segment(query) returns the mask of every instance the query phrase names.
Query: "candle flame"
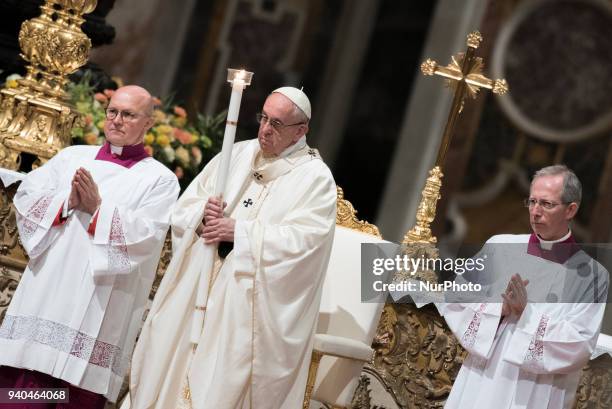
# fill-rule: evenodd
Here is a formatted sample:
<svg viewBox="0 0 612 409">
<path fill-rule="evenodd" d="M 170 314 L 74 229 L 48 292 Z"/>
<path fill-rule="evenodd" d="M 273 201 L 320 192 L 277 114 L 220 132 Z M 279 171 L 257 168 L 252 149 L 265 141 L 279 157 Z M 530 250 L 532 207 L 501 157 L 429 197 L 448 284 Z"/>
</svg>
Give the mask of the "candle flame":
<svg viewBox="0 0 612 409">
<path fill-rule="evenodd" d="M 244 69 L 239 69 L 227 68 L 227 81 L 233 86 L 238 84 L 242 85 L 243 89 L 251 83 L 251 79 L 254 73 L 248 71 Z"/>
</svg>

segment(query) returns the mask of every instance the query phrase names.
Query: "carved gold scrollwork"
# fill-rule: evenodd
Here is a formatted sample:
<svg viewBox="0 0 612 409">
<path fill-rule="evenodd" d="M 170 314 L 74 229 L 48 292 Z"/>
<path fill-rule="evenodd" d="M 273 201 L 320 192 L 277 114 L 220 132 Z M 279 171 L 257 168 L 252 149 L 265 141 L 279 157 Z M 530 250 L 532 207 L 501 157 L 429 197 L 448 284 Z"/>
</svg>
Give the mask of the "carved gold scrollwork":
<svg viewBox="0 0 612 409">
<path fill-rule="evenodd" d="M 357 212 L 353 206 L 349 201 L 344 199 L 344 194 L 342 188 L 337 187 L 337 205 L 336 224 L 345 227 L 361 231 L 365 233 L 374 235 L 378 237 L 381 237 L 378 227 L 367 222 L 359 220 L 356 216 Z"/>
<path fill-rule="evenodd" d="M 365 366 L 364 371 L 379 380 L 401 408 L 416 409 L 442 408 L 463 361 L 465 352 L 448 328 L 432 304 L 419 310 L 413 304 L 387 304 L 384 309 L 373 346 L 376 352 L 374 360 Z"/>
<path fill-rule="evenodd" d="M 171 260 L 172 254 L 172 248 L 171 231 L 168 231 L 160 257 L 159 263 L 158 264 L 154 281 L 149 297 L 152 301 L 158 289 L 164 274 Z"/>
<path fill-rule="evenodd" d="M 371 409 L 371 397 L 370 380 L 367 376 L 362 375 L 360 379 L 359 383 L 352 400 L 351 408 L 356 409 L 360 409 L 364 408 Z M 385 408 L 375 406 L 374 409 L 383 409 Z"/>
<path fill-rule="evenodd" d="M 15 271 L 12 271 L 5 267 L 0 267 L 0 324 L 3 320 L 7 309 L 18 285 L 20 278 L 21 274 Z"/>
<path fill-rule="evenodd" d="M 612 357 L 608 354 L 604 354 L 591 361 L 584 369 L 578 387 L 574 409 L 602 409 L 612 407 Z"/>
<path fill-rule="evenodd" d="M 15 99 L 13 95 L 4 95 L 0 94 L 0 96 L 2 99 L 0 105 L 0 129 L 5 129 L 9 125 L 13 118 L 13 111 L 14 107 Z"/>
<path fill-rule="evenodd" d="M 15 211 L 12 200 L 17 188 L 15 184 L 7 189 L 0 182 L 0 321 L 1 323 L 21 277 L 21 273 L 25 268 L 27 264 L 27 256 L 25 251 L 20 242 L 16 222 Z"/>
<path fill-rule="evenodd" d="M 439 250 L 432 243 L 415 242 L 413 243 L 404 244 L 402 248 L 402 254 L 408 256 L 408 258 L 413 259 L 436 260 L 439 256 Z M 408 264 L 408 269 L 401 269 L 395 272 L 393 279 L 393 282 L 397 282 L 406 281 L 412 279 L 417 279 L 431 283 L 437 283 L 438 279 L 437 273 L 433 270 L 423 267 L 419 267 L 417 270 L 413 269 L 411 264 Z"/>
<path fill-rule="evenodd" d="M 15 209 L 12 200 L 17 188 L 14 184 L 7 189 L 0 182 L 0 265 L 7 266 L 20 270 L 26 269 L 27 261 L 27 255 L 20 241 L 16 221 Z"/>
</svg>

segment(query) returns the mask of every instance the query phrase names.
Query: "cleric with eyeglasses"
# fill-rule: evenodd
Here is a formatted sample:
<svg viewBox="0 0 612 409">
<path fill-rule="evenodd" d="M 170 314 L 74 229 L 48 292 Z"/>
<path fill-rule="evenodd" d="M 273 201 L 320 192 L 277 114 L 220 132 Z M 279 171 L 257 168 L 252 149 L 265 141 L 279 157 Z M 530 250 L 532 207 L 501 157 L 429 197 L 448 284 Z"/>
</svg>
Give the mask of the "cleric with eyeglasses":
<svg viewBox="0 0 612 409">
<path fill-rule="evenodd" d="M 470 303 L 450 302 L 438 306 L 448 325 L 469 353 L 462 366 L 445 405 L 446 409 L 483 408 L 510 409 L 569 409 L 573 406 L 582 369 L 588 362 L 596 344 L 605 308 L 608 289 L 608 272 L 578 245 L 571 230 L 571 224 L 581 203 L 582 187 L 574 172 L 561 164 L 544 168 L 536 172 L 531 184 L 529 197 L 523 201 L 528 210 L 532 233 L 523 235 L 501 234 L 489 239 L 478 256 L 486 260 L 484 272 L 500 279 L 489 286 L 493 294 L 502 296 L 493 300 L 483 299 Z"/>
<path fill-rule="evenodd" d="M 69 403 L 42 403 L 24 407 L 78 409 L 103 409 L 106 403 L 117 399 L 140 325 L 170 221 L 171 210 L 180 190 L 175 174 L 145 152 L 143 141 L 145 133 L 152 125 L 153 102 L 150 94 L 142 87 L 131 85 L 117 89 L 110 100 L 104 125 L 106 143 L 102 146 L 71 146 L 62 150 L 45 164 L 29 173 L 20 186 L 14 199 L 21 243 L 29 255 L 29 261 L 0 329 L 0 388 L 68 388 Z"/>
</svg>

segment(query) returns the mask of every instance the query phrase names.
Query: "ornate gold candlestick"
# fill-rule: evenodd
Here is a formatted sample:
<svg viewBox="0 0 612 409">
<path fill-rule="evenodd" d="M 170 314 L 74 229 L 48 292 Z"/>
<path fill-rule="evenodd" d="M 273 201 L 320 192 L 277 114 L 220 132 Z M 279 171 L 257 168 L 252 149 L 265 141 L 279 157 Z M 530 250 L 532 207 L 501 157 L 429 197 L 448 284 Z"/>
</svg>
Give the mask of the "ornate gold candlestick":
<svg viewBox="0 0 612 409">
<path fill-rule="evenodd" d="M 26 77 L 18 81 L 18 88 L 0 90 L 0 166 L 15 170 L 19 169 L 21 152 L 33 154 L 38 158 L 33 167 L 40 166 L 64 147 L 69 145 L 71 129 L 79 118 L 77 111 L 68 101 L 68 96 L 64 89 L 69 75 L 87 62 L 91 41 L 82 31 L 80 27 L 84 20 L 83 15 L 91 12 L 96 8 L 97 0 L 46 0 L 41 7 L 41 15 L 22 24 L 19 36 L 19 41 L 22 52 L 21 56 L 28 62 Z"/>
</svg>

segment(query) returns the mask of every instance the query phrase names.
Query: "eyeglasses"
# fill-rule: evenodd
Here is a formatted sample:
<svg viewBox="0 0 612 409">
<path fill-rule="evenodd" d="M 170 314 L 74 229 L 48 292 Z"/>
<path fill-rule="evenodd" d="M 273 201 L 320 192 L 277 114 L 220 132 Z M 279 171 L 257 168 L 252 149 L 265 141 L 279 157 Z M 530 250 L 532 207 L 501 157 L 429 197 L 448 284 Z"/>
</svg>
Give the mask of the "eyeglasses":
<svg viewBox="0 0 612 409">
<path fill-rule="evenodd" d="M 304 124 L 306 122 L 302 122 L 291 124 L 284 124 L 280 121 L 277 119 L 273 119 L 269 118 L 266 114 L 262 113 L 258 113 L 256 116 L 257 122 L 261 125 L 265 125 L 263 124 L 268 123 L 278 132 L 279 132 L 283 129 L 288 127 L 300 125 Z"/>
<path fill-rule="evenodd" d="M 566 205 L 571 203 L 558 203 L 546 200 L 531 198 L 527 198 L 525 199 L 524 200 L 524 206 L 530 208 L 532 208 L 536 206 L 536 204 L 539 204 L 542 208 L 546 210 L 550 210 L 554 208 L 559 205 Z"/>
<path fill-rule="evenodd" d="M 128 122 L 136 121 L 139 117 L 143 117 L 144 115 L 136 113 L 129 111 L 118 110 L 114 108 L 107 108 L 105 112 L 106 112 L 106 119 L 113 120 L 119 115 L 123 121 Z"/>
</svg>

